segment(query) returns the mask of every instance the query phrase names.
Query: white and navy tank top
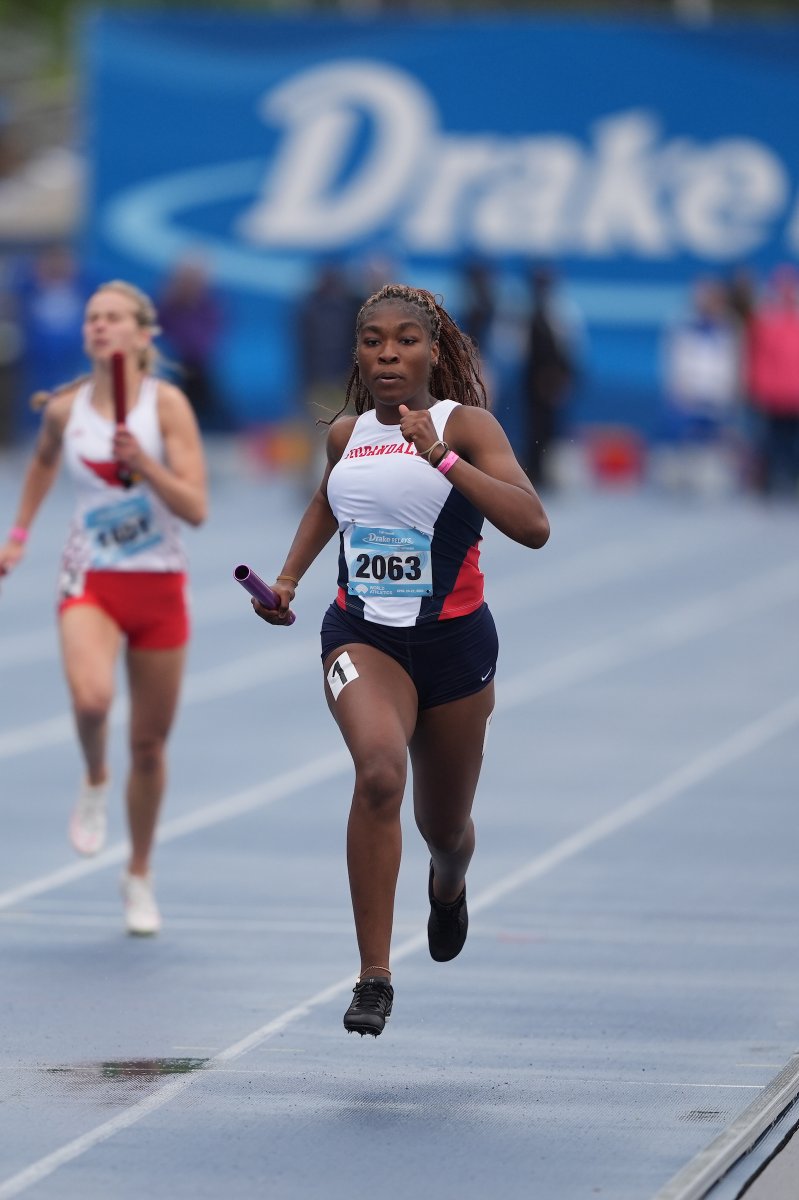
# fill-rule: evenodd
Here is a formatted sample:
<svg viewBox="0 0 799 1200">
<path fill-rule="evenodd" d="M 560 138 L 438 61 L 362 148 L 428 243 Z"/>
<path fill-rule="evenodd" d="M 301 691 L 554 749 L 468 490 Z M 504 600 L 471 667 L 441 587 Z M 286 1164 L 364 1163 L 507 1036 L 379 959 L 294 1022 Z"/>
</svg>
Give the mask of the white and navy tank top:
<svg viewBox="0 0 799 1200">
<path fill-rule="evenodd" d="M 398 425 L 381 424 L 373 410 L 359 416 L 341 458 L 329 473 L 327 499 L 339 525 L 340 544 L 337 605 L 366 620 L 390 626 L 408 626 L 465 615 L 483 604 L 483 575 L 478 566 L 483 515 L 468 501 L 404 439 Z M 447 400 L 437 402 L 429 411 L 438 437 L 443 439 L 446 421 L 458 402 Z"/>
<path fill-rule="evenodd" d="M 145 482 L 137 482 L 125 489 L 117 477 L 117 466 L 111 453 L 115 425 L 91 404 L 92 384 L 88 382 L 77 391 L 64 432 L 63 447 L 65 465 L 77 488 L 77 499 L 62 556 L 62 593 L 81 588 L 80 579 L 87 570 L 116 571 L 181 572 L 187 568 L 179 520 Z M 147 454 L 162 462 L 166 459 L 158 414 L 158 380 L 148 376 L 142 382 L 137 400 L 127 414 L 127 424 Z"/>
</svg>

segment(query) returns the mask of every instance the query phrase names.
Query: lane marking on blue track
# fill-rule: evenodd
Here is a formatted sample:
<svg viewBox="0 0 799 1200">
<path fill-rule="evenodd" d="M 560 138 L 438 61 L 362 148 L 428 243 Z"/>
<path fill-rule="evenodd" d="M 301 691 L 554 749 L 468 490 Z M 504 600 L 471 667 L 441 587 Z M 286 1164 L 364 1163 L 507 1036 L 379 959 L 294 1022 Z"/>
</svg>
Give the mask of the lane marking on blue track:
<svg viewBox="0 0 799 1200">
<path fill-rule="evenodd" d="M 585 679 L 603 669 L 668 648 L 690 639 L 719 631 L 737 621 L 776 608 L 795 599 L 799 593 L 799 566 L 790 563 L 756 579 L 749 579 L 684 603 L 635 627 L 578 648 L 548 664 L 539 665 L 497 686 L 504 698 L 531 698 L 578 679 Z M 187 706 L 222 698 L 263 684 L 266 671 L 271 682 L 302 670 L 317 669 L 318 637 L 238 658 L 230 663 L 189 674 L 184 685 L 182 703 Z M 74 728 L 72 714 L 65 713 L 0 734 L 0 760 L 71 741 Z M 125 723 L 128 702 L 121 696 L 112 707 L 110 723 L 113 728 Z"/>
<path fill-rule="evenodd" d="M 657 783 L 560 842 L 470 900 L 470 911 L 479 912 L 493 905 L 504 896 L 548 872 L 647 815 L 737 761 L 758 750 L 799 724 L 799 694 L 738 730 Z M 198 1071 L 170 1081 L 153 1094 L 40 1159 L 0 1184 L 0 1200 L 11 1200 L 67 1164 L 168 1104 L 204 1072 Z M 213 1056 L 203 1071 L 236 1060 L 318 1008 L 350 991 L 354 981 L 351 973 L 306 999 Z M 392 961 L 399 962 L 427 945 L 426 929 L 402 942 L 392 952 Z"/>
<path fill-rule="evenodd" d="M 204 806 L 192 812 L 163 823 L 157 835 L 157 844 L 163 844 L 269 805 L 293 795 L 306 788 L 342 774 L 351 769 L 351 760 L 347 750 L 339 749 L 302 766 L 292 768 L 266 781 Z M 0 898 L 0 911 L 13 907 L 22 901 L 45 893 L 124 861 L 129 853 L 128 842 L 118 842 L 92 858 L 78 861 L 1 893 Z"/>
<path fill-rule="evenodd" d="M 607 542 L 549 566 L 543 577 L 538 568 L 516 573 L 510 578 L 497 578 L 491 585 L 489 597 L 492 607 L 500 604 L 508 611 L 521 607 L 533 607 L 567 595 L 595 590 L 639 573 L 645 569 L 663 569 L 676 562 L 694 555 L 706 544 L 705 533 L 697 532 L 693 539 L 683 538 L 665 545 L 654 539 Z M 233 623 L 249 617 L 245 595 L 237 593 L 232 582 L 224 585 L 215 585 L 191 591 L 192 625 L 197 628 L 218 623 Z M 0 636 L 0 666 L 16 666 L 58 660 L 57 625 L 53 623 L 35 630 Z M 716 539 L 717 547 L 740 536 L 731 530 Z M 320 599 L 320 610 L 326 601 Z"/>
<path fill-rule="evenodd" d="M 799 1095 L 799 1054 L 794 1054 L 782 1069 L 761 1091 L 760 1095 L 720 1134 L 683 1167 L 656 1195 L 652 1200 L 701 1200 L 723 1178 L 733 1165 L 752 1149 L 755 1143 L 795 1101 Z"/>
<path fill-rule="evenodd" d="M 791 565 L 722 593 L 716 592 L 669 611 L 633 629 L 602 639 L 510 678 L 497 686 L 497 711 L 516 707 L 639 658 L 674 646 L 698 636 L 719 631 L 724 626 L 792 600 L 799 591 L 799 568 Z M 157 840 L 164 843 L 263 807 L 314 783 L 326 781 L 350 770 L 349 754 L 342 750 L 212 803 L 161 825 Z M 70 864 L 0 894 L 0 910 L 124 861 L 128 853 L 127 842 L 118 842 L 92 859 Z M 263 679 L 260 667 L 250 675 L 253 657 L 242 664 L 243 679 L 239 676 L 237 663 L 198 674 L 187 681 L 183 702 L 189 704 L 226 694 Z M 280 669 L 294 670 L 294 654 L 289 647 L 284 653 L 289 657 L 270 661 L 270 677 L 273 681 Z M 43 748 L 36 735 L 38 724 L 20 739 L 20 746 L 30 750 Z M 118 724 L 123 720 L 127 702 L 121 699 L 113 709 L 112 722 Z M 14 752 L 0 735 L 0 759 Z M 72 736 L 71 717 L 53 719 L 67 726 L 66 738 Z M 46 721 L 46 732 L 52 737 L 56 734 Z"/>
</svg>

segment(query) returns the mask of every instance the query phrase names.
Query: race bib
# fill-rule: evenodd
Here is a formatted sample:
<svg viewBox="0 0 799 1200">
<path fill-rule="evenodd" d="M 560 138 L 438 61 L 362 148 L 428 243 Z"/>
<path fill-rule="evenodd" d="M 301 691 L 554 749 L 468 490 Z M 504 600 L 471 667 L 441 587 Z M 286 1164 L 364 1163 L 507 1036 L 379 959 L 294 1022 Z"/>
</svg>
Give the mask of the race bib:
<svg viewBox="0 0 799 1200">
<path fill-rule="evenodd" d="M 155 529 L 153 509 L 147 494 L 143 493 L 92 510 L 86 514 L 85 525 L 91 544 L 91 565 L 93 569 L 102 569 L 112 566 L 153 546 L 162 541 L 162 534 Z"/>
<path fill-rule="evenodd" d="M 433 590 L 430 546 L 431 537 L 414 528 L 390 528 L 351 526 L 344 538 L 348 569 L 348 593 L 362 597 L 414 597 L 431 595 Z"/>
</svg>

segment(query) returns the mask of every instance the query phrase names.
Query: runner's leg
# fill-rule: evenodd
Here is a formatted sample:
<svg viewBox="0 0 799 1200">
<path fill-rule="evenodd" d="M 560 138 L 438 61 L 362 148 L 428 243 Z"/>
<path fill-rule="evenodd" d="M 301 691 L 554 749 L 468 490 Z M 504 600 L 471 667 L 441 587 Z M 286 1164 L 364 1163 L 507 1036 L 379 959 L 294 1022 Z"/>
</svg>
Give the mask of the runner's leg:
<svg viewBox="0 0 799 1200">
<path fill-rule="evenodd" d="M 363 644 L 351 644 L 332 651 L 325 659 L 324 668 L 326 678 L 346 651 L 350 662 L 341 673 L 347 680 L 334 697 L 329 679 L 325 684 L 326 700 L 354 760 L 355 783 L 347 831 L 347 859 L 354 918 L 362 971 L 376 966 L 388 969 L 395 893 L 401 854 L 400 810 L 407 776 L 407 747 L 417 718 L 417 698 L 414 684 L 401 666 L 383 652 Z"/>
<path fill-rule="evenodd" d="M 176 713 L 186 653 L 185 646 L 173 649 L 159 650 L 140 649 L 128 651 L 127 660 L 130 700 L 130 731 L 129 735 L 131 762 L 126 795 L 131 844 L 130 874 L 145 875 L 148 870 L 159 812 L 166 784 L 166 741 Z"/>
<path fill-rule="evenodd" d="M 92 785 L 102 784 L 107 778 L 107 740 L 108 718 L 114 694 L 114 670 L 122 639 L 118 626 L 103 610 L 93 604 L 74 604 L 64 610 L 59 617 L 60 638 L 65 674 L 71 697 L 79 741 L 86 766 L 87 781 Z"/>
<path fill-rule="evenodd" d="M 492 681 L 487 687 L 469 696 L 421 711 L 410 746 L 413 771 L 414 809 L 416 823 L 429 849 L 433 865 L 435 898 L 445 904 L 456 900 L 463 889 L 466 872 L 474 851 L 475 835 L 471 812 L 481 769 L 488 721 L 494 708 L 494 686 Z"/>
</svg>

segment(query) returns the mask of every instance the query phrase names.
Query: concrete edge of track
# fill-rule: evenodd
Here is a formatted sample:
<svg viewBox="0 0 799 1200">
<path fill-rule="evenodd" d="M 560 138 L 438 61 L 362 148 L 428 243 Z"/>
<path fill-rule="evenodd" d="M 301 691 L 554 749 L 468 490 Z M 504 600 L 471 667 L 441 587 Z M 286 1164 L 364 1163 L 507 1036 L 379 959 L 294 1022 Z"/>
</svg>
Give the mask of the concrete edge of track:
<svg viewBox="0 0 799 1200">
<path fill-rule="evenodd" d="M 758 1141 L 794 1104 L 799 1096 L 799 1053 L 792 1055 L 785 1065 L 761 1091 L 756 1098 L 731 1124 L 692 1159 L 656 1193 L 652 1200 L 702 1200 L 736 1163 L 752 1150 Z"/>
<path fill-rule="evenodd" d="M 763 1178 L 763 1183 L 769 1186 L 772 1179 L 772 1168 L 778 1167 L 784 1154 L 789 1162 L 795 1162 L 795 1149 L 793 1141 L 799 1127 L 799 1101 L 793 1103 L 771 1128 L 757 1142 L 751 1151 L 730 1172 L 711 1193 L 707 1200 L 715 1200 L 718 1191 L 718 1200 L 743 1200 L 754 1187 L 762 1196 L 758 1182 Z M 780 1188 L 781 1200 L 788 1200 L 793 1193 L 786 1193 Z M 729 1190 L 721 1193 L 726 1186 Z"/>
</svg>

